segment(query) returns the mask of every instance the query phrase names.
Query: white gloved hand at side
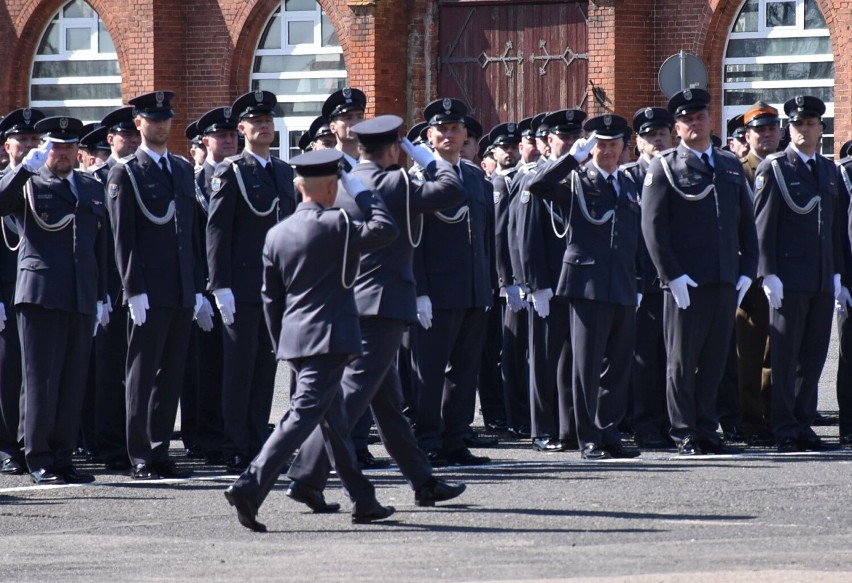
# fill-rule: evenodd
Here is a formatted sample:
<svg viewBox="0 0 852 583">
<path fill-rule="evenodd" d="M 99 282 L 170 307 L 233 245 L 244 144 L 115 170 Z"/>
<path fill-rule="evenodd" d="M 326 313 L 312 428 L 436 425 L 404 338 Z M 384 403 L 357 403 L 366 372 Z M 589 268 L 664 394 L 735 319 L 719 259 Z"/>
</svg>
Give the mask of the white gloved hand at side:
<svg viewBox="0 0 852 583">
<path fill-rule="evenodd" d="M 417 318 L 421 326 L 425 329 L 431 328 L 433 315 L 432 304 L 429 296 L 418 296 L 416 300 Z"/>
<path fill-rule="evenodd" d="M 147 293 L 142 293 L 128 298 L 128 307 L 131 319 L 136 326 L 141 326 L 146 322 L 147 316 L 147 310 L 150 308 Z"/>
<path fill-rule="evenodd" d="M 674 298 L 676 304 L 679 309 L 687 309 L 690 304 L 689 287 L 697 287 L 698 284 L 687 275 L 685 274 L 671 281 L 668 285 Z"/>
<path fill-rule="evenodd" d="M 202 297 L 201 305 L 196 314 L 195 319 L 200 329 L 205 332 L 210 332 L 213 328 L 213 318 L 214 314 L 213 309 L 209 301 L 206 297 Z"/>
<path fill-rule="evenodd" d="M 547 289 L 537 290 L 529 294 L 534 309 L 537 315 L 542 318 L 547 318 L 550 312 L 549 303 L 553 296 L 553 292 L 551 288 L 545 288 Z"/>
<path fill-rule="evenodd" d="M 522 292 L 520 287 L 516 285 L 512 285 L 502 288 L 502 295 L 506 296 L 507 305 L 512 312 L 516 313 L 524 309 L 525 303 L 522 298 Z"/>
<path fill-rule="evenodd" d="M 752 279 L 744 275 L 739 277 L 736 285 L 736 289 L 738 293 L 737 300 L 737 308 L 741 305 L 743 299 L 750 287 L 752 283 Z"/>
<path fill-rule="evenodd" d="M 769 274 L 764 277 L 762 288 L 768 300 L 770 307 L 774 309 L 780 309 L 783 298 L 783 285 L 780 279 L 775 274 Z"/>
<path fill-rule="evenodd" d="M 234 322 L 235 316 L 235 299 L 231 288 L 221 288 L 212 291 L 218 308 L 222 317 L 223 324 L 230 326 Z"/>
</svg>

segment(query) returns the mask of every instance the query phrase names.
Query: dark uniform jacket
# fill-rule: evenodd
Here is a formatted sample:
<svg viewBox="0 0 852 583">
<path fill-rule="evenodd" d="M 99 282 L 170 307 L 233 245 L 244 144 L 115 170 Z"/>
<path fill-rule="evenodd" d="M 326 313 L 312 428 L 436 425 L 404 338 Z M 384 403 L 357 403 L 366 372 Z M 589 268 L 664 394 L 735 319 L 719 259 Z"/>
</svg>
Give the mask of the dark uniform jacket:
<svg viewBox="0 0 852 583">
<path fill-rule="evenodd" d="M 536 162 L 523 164 L 519 163 L 515 176 L 511 182 L 509 192 L 507 229 L 508 233 L 508 249 L 512 274 L 516 284 L 525 288 L 529 287 L 526 283 L 521 257 L 521 237 L 518 223 L 521 186 L 526 181 L 526 175 L 544 159 L 540 158 Z"/>
<path fill-rule="evenodd" d="M 843 285 L 852 290 L 852 239 L 849 238 L 852 233 L 852 214 L 850 214 L 850 207 L 852 195 L 852 157 L 847 157 L 837 162 L 838 182 L 839 186 L 838 191 L 839 197 L 838 210 L 838 221 L 843 222 L 845 231 L 843 238 L 844 262 L 844 268 L 842 273 L 843 279 Z"/>
<path fill-rule="evenodd" d="M 735 285 L 740 276 L 745 275 L 753 280 L 756 274 L 758 254 L 753 207 L 740 161 L 732 154 L 713 147 L 714 169 L 713 173 L 682 143 L 676 148 L 662 152 L 651 161 L 642 190 L 642 229 L 648 249 L 663 283 L 667 283 L 685 274 L 699 284 L 727 283 Z M 682 193 L 675 190 L 663 171 L 663 158 L 668 163 L 676 186 Z M 710 185 L 715 185 L 716 196 L 712 191 L 700 200 L 691 198 L 703 192 Z"/>
<path fill-rule="evenodd" d="M 379 197 L 366 190 L 356 198 L 364 222 L 356 222 L 350 217 L 348 229 L 344 213 L 337 209 L 327 209 L 315 202 L 302 202 L 293 214 L 268 232 L 263 250 L 263 290 L 264 312 L 278 359 L 283 360 L 326 354 L 360 355 L 362 351 L 358 311 L 352 289 L 344 287 L 342 277 L 348 285 L 355 276 L 360 252 L 390 244 L 397 236 L 399 230 Z M 348 250 L 344 265 L 344 243 L 348 240 Z"/>
<path fill-rule="evenodd" d="M 833 277 L 835 273 L 843 273 L 843 257 L 842 238 L 845 233 L 845 218 L 838 204 L 837 168 L 831 161 L 819 155 L 815 156 L 819 180 L 815 179 L 808 166 L 801 159 L 796 151 L 790 146 L 783 152 L 770 155 L 759 165 L 755 179 L 755 207 L 760 253 L 758 275 L 776 274 L 786 290 L 809 292 L 834 292 Z M 777 162 L 793 204 L 803 208 L 815 197 L 819 197 L 819 202 L 808 214 L 799 214 L 786 202 L 772 166 L 773 161 Z"/>
<path fill-rule="evenodd" d="M 662 289 L 657 272 L 647 248 L 643 235 L 640 239 L 640 252 L 642 259 L 642 282 L 641 291 L 643 295 L 652 294 L 662 294 Z M 641 194 L 642 188 L 650 163 L 643 155 L 636 161 L 624 165 L 620 168 L 629 174 L 633 179 L 634 183 L 637 187 L 640 197 L 640 208 L 641 206 Z"/>
<path fill-rule="evenodd" d="M 126 299 L 146 292 L 151 307 L 193 307 L 196 293 L 203 291 L 202 253 L 197 219 L 192 166 L 183 159 L 169 154 L 172 177 L 171 182 L 163 170 L 140 148 L 136 153 L 123 159 L 112 167 L 108 176 L 107 197 L 116 245 L 116 260 L 121 277 Z M 157 224 L 146 216 L 137 201 L 137 195 L 151 215 L 157 219 L 166 216 L 171 202 L 175 203 L 175 216 L 164 224 Z M 139 189 L 138 195 L 134 189 L 134 180 Z"/>
<path fill-rule="evenodd" d="M 0 181 L 0 214 L 13 215 L 22 239 L 19 251 L 18 274 L 15 298 L 15 304 L 36 304 L 44 307 L 95 316 L 97 302 L 106 300 L 106 237 L 109 233 L 102 225 L 108 220 L 104 203 L 104 193 L 101 184 L 85 173 L 74 171 L 73 180 L 77 195 L 45 166 L 35 175 L 21 165 L 6 173 Z M 70 214 L 74 219 L 62 229 L 48 230 L 39 224 L 39 220 L 46 224 L 56 224 Z M 32 200 L 27 202 L 23 193 L 29 180 L 32 190 Z"/>
<path fill-rule="evenodd" d="M 494 221 L 492 188 L 480 170 L 462 161 L 460 165 L 466 198 L 461 205 L 424 217 L 422 242 L 415 252 L 414 268 L 417 287 L 417 296 L 429 296 L 434 309 L 465 309 L 474 307 L 487 308 L 492 305 L 496 278 L 493 260 L 494 251 Z M 450 223 L 444 219 L 456 216 L 463 207 L 467 207 L 468 213 L 458 222 Z"/>
<path fill-rule="evenodd" d="M 361 256 L 360 271 L 354 289 L 358 311 L 361 316 L 375 316 L 412 321 L 416 320 L 416 286 L 413 268 L 414 249 L 410 237 L 415 243 L 420 232 L 424 214 L 440 210 L 457 205 L 465 199 L 465 192 L 452 166 L 448 162 L 440 161 L 430 165 L 428 174 L 435 179 L 422 181 L 410 179 L 410 190 L 407 186 L 405 172 L 395 166 L 384 170 L 371 162 L 360 162 L 353 170 L 351 174 L 379 194 L 400 230 L 400 236 L 389 245 L 364 251 Z M 338 204 L 358 220 L 363 220 L 358 207 L 350 196 L 344 194 L 338 198 Z"/>
<path fill-rule="evenodd" d="M 104 227 L 108 230 L 107 243 L 107 288 L 110 299 L 114 304 L 119 305 L 123 303 L 121 277 L 117 265 L 115 257 L 115 244 L 112 229 L 111 220 L 107 220 Z M 110 169 L 117 163 L 117 159 L 111 156 L 104 162 L 88 169 L 96 180 L 101 183 L 106 201 L 106 186 Z M 106 209 L 109 210 L 108 204 Z"/>
<path fill-rule="evenodd" d="M 497 278 L 497 284 L 500 288 L 520 283 L 513 275 L 510 252 L 509 225 L 509 212 L 511 196 L 511 184 L 517 176 L 517 170 L 513 168 L 506 172 L 497 170 L 491 175 L 490 180 L 493 190 L 493 198 L 495 217 L 495 255 Z"/>
<path fill-rule="evenodd" d="M 564 203 L 567 208 L 567 220 L 570 228 L 559 281 L 556 293 L 572 299 L 587 299 L 627 305 L 635 305 L 637 292 L 637 269 L 639 265 L 640 214 L 637 188 L 630 177 L 621 172 L 616 173 L 620 194 L 616 195 L 593 164 L 579 167 L 571 155 L 546 163 L 526 184 L 532 195 Z M 597 226 L 589 220 L 603 219 L 612 210 L 611 219 Z M 575 176 L 579 178 L 581 188 L 575 186 Z M 565 175 L 568 168 L 575 168 L 572 174 Z M 586 206 L 588 217 L 582 210 L 582 203 Z"/>
<path fill-rule="evenodd" d="M 275 174 L 275 180 L 250 152 L 244 151 L 240 155 L 227 158 L 219 165 L 213 177 L 206 230 L 207 260 L 209 271 L 209 291 L 230 287 L 237 302 L 261 303 L 260 291 L 262 283 L 263 266 L 261 253 L 267 231 L 278 222 L 292 213 L 296 205 L 293 183 L 293 172 L 288 163 L 276 158 L 271 158 Z M 235 174 L 238 167 L 245 190 L 244 195 Z"/>
</svg>

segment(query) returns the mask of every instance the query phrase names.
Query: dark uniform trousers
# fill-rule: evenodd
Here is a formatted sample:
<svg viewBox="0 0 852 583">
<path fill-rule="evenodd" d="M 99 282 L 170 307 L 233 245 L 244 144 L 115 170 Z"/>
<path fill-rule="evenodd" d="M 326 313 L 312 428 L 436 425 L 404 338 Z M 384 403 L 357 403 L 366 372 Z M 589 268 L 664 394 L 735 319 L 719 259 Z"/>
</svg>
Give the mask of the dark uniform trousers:
<svg viewBox="0 0 852 583">
<path fill-rule="evenodd" d="M 0 334 L 0 460 L 13 459 L 22 463 L 23 459 L 22 441 L 23 431 L 21 420 L 23 392 L 23 386 L 20 339 L 18 330 L 16 314 L 17 309 L 14 305 L 14 290 L 9 295 L 3 294 L 7 318 L 5 328 Z"/>
<path fill-rule="evenodd" d="M 668 417 L 666 399 L 666 353 L 664 333 L 663 316 L 664 293 L 646 293 L 636 313 L 636 345 L 634 354 L 633 405 L 632 424 L 634 433 L 638 436 L 656 436 L 663 437 L 669 434 L 670 425 Z"/>
<path fill-rule="evenodd" d="M 669 356 L 667 371 L 667 399 L 671 424 L 671 435 L 677 442 L 694 433 L 698 439 L 716 444 L 720 442 L 716 431 L 718 424 L 716 402 L 718 390 L 729 349 L 734 322 L 731 316 L 735 311 L 737 292 L 732 284 L 705 284 L 689 290 L 690 304 L 684 311 L 678 308 L 671 293 L 666 291 L 664 301 L 664 323 L 667 351 Z"/>
<path fill-rule="evenodd" d="M 572 388 L 572 372 L 573 360 L 570 339 L 570 310 L 567 302 L 563 299 L 555 299 L 550 302 L 550 312 L 547 318 L 542 318 L 531 312 L 529 316 L 529 358 L 531 365 L 529 371 L 530 385 L 531 435 L 536 438 L 557 437 L 564 441 L 576 441 L 576 426 Z"/>
<path fill-rule="evenodd" d="M 43 307 L 36 304 L 18 304 L 18 320 L 25 373 L 24 386 L 27 411 L 24 421 L 25 429 L 25 459 L 31 471 L 46 467 L 66 467 L 72 465 L 72 455 L 76 445 L 85 389 L 85 383 L 95 321 L 94 316 Z"/>
<path fill-rule="evenodd" d="M 770 342 L 773 346 L 771 358 L 774 385 L 778 387 L 795 387 L 795 391 L 773 390 L 771 396 L 771 415 L 773 436 L 779 441 L 785 438 L 816 437 L 812 427 L 817 409 L 818 385 L 828 350 L 835 297 L 830 292 L 799 292 L 785 289 L 781 308 L 770 312 Z"/>
<path fill-rule="evenodd" d="M 837 322 L 839 348 L 836 383 L 836 390 L 839 412 L 839 433 L 840 437 L 852 435 L 852 317 L 848 311 L 838 313 Z"/>
<path fill-rule="evenodd" d="M 348 437 L 348 424 L 344 408 L 340 383 L 346 363 L 351 357 L 347 354 L 326 354 L 289 360 L 289 364 L 296 377 L 296 388 L 288 410 L 249 467 L 235 482 L 234 487 L 242 494 L 251 498 L 259 508 L 277 480 L 292 453 L 319 427 L 326 445 L 326 452 L 353 504 L 352 513 L 365 513 L 376 505 L 374 488 L 356 466 L 354 449 Z"/>
<path fill-rule="evenodd" d="M 196 438 L 203 454 L 212 459 L 222 455 L 224 440 L 222 396 L 223 325 L 219 311 L 213 308 L 213 327 L 208 333 L 194 326 L 195 344 L 195 360 L 191 364 L 196 370 L 197 393 L 196 406 Z M 205 294 L 213 306 L 216 300 L 209 294 Z"/>
<path fill-rule="evenodd" d="M 94 341 L 95 367 L 94 424 L 97 443 L 97 453 L 106 462 L 126 460 L 127 456 L 126 429 L 125 371 L 128 337 L 128 314 L 126 308 L 113 298 L 114 305 L 109 322 L 106 327 L 100 327 Z"/>
<path fill-rule="evenodd" d="M 506 418 L 509 427 L 519 427 L 530 423 L 530 400 L 528 354 L 529 336 L 528 309 L 514 312 L 503 303 L 503 342 L 501 354 L 501 370 L 503 389 L 503 400 L 505 404 Z"/>
<path fill-rule="evenodd" d="M 771 372 L 769 338 L 769 304 L 762 287 L 762 278 L 758 278 L 747 292 L 742 304 L 737 310 L 736 325 L 739 395 L 743 430 L 749 436 L 769 430 L 771 382 Z"/>
<path fill-rule="evenodd" d="M 361 317 L 360 321 L 363 355 L 353 360 L 346 366 L 342 380 L 344 408 L 350 427 L 370 409 L 388 453 L 397 463 L 402 473 L 414 489 L 424 484 L 432 474 L 431 467 L 425 453 L 419 447 L 408 419 L 402 412 L 402 395 L 400 377 L 394 365 L 394 359 L 401 342 L 405 324 L 403 320 L 378 317 Z M 331 467 L 325 448 L 322 429 L 318 427 L 300 448 L 299 453 L 291 465 L 288 474 L 289 478 L 321 490 L 325 488 Z"/>
<path fill-rule="evenodd" d="M 496 295 L 493 301 L 494 309 L 489 312 L 484 347 L 482 353 L 479 378 L 477 385 L 481 410 L 485 422 L 501 419 L 506 419 L 507 406 L 504 402 L 504 396 L 508 387 L 504 386 L 504 381 L 502 373 L 502 363 L 506 355 L 503 351 L 504 340 L 504 317 L 503 312 L 505 306 Z"/>
<path fill-rule="evenodd" d="M 488 315 L 484 308 L 473 307 L 465 309 L 436 309 L 433 313 L 432 327 L 427 330 L 417 326 L 416 395 L 416 422 L 415 433 L 420 446 L 427 451 L 442 449 L 451 452 L 465 447 L 463 439 L 468 432 L 471 412 L 475 409 L 476 392 L 470 389 L 475 386 L 478 367 L 470 365 L 471 357 L 478 358 L 484 346 Z"/>
</svg>

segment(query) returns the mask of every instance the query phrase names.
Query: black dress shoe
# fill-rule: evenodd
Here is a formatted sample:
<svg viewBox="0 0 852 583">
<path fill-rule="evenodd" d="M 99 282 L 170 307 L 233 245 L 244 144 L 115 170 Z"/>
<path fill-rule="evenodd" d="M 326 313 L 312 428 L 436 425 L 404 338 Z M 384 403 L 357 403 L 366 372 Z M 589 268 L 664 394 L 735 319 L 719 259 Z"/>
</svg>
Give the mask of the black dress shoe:
<svg viewBox="0 0 852 583">
<path fill-rule="evenodd" d="M 603 449 L 610 454 L 612 458 L 621 459 L 627 459 L 639 457 L 641 453 L 637 448 L 625 448 L 622 444 L 618 443 L 616 444 L 604 444 Z"/>
<path fill-rule="evenodd" d="M 380 469 L 390 467 L 390 461 L 385 459 L 376 459 L 366 448 L 356 450 L 356 459 L 358 464 L 361 469 Z"/>
<path fill-rule="evenodd" d="M 796 439 L 791 437 L 787 437 L 781 439 L 778 443 L 777 449 L 778 453 L 791 453 L 800 451 Z"/>
<path fill-rule="evenodd" d="M 542 437 L 532 439 L 532 446 L 535 451 L 550 453 L 563 451 L 563 445 L 558 439 L 550 437 Z"/>
<path fill-rule="evenodd" d="M 426 452 L 428 460 L 432 468 L 444 467 L 449 465 L 449 462 L 444 454 L 442 450 L 430 450 Z"/>
<path fill-rule="evenodd" d="M 191 444 L 190 446 L 186 447 L 184 455 L 190 459 L 203 459 L 205 456 L 201 447 L 199 444 Z"/>
<path fill-rule="evenodd" d="M 363 524 L 385 519 L 392 515 L 395 511 L 395 508 L 391 506 L 382 506 L 377 504 L 376 506 L 366 513 L 352 513 L 352 523 Z"/>
<path fill-rule="evenodd" d="M 678 445 L 678 451 L 679 455 L 688 456 L 701 455 L 702 452 L 695 437 L 691 436 L 687 436 L 680 441 Z"/>
<path fill-rule="evenodd" d="M 600 445 L 595 443 L 589 443 L 584 446 L 581 453 L 582 459 L 593 460 L 599 460 L 611 458 L 611 454 Z"/>
<path fill-rule="evenodd" d="M 699 446 L 704 454 L 721 455 L 734 455 L 742 453 L 742 449 L 725 445 L 723 442 L 706 440 L 699 440 Z"/>
<path fill-rule="evenodd" d="M 322 491 L 316 489 L 292 480 L 286 492 L 287 496 L 296 501 L 305 504 L 315 513 L 335 513 L 340 509 L 340 505 L 336 503 L 327 503 L 324 498 Z"/>
<path fill-rule="evenodd" d="M 33 483 L 40 485 L 63 484 L 64 482 L 63 478 L 49 468 L 40 468 L 30 473 Z"/>
<path fill-rule="evenodd" d="M 249 529 L 256 532 L 267 532 L 266 526 L 256 520 L 258 509 L 257 505 L 246 496 L 238 492 L 232 484 L 224 493 L 224 495 L 231 506 L 235 507 L 240 524 Z"/>
<path fill-rule="evenodd" d="M 509 427 L 507 432 L 518 438 L 522 439 L 531 438 L 531 428 L 526 425 L 523 425 L 515 427 Z"/>
<path fill-rule="evenodd" d="M 494 419 L 496 420 L 486 421 L 484 426 L 490 431 L 495 431 L 502 432 L 508 430 L 508 425 L 506 419 Z"/>
<path fill-rule="evenodd" d="M 23 475 L 26 471 L 25 465 L 19 462 L 13 458 L 8 458 L 2 461 L 2 466 L 0 466 L 0 473 L 10 475 Z"/>
<path fill-rule="evenodd" d="M 131 477 L 135 480 L 157 480 L 159 477 L 150 464 L 138 464 L 131 468 Z"/>
<path fill-rule="evenodd" d="M 498 439 L 495 437 L 490 437 L 484 436 L 474 433 L 470 433 L 464 436 L 463 441 L 466 447 L 471 448 L 486 448 L 495 447 L 498 443 Z"/>
<path fill-rule="evenodd" d="M 475 456 L 466 448 L 462 448 L 451 452 L 444 452 L 449 465 L 468 466 L 482 465 L 490 463 L 491 459 L 485 456 Z"/>
<path fill-rule="evenodd" d="M 770 431 L 766 430 L 761 430 L 750 435 L 747 439 L 747 445 L 754 447 L 771 447 L 776 444 L 776 440 Z"/>
<path fill-rule="evenodd" d="M 163 479 L 185 479 L 190 477 L 193 472 L 187 469 L 180 469 L 173 460 L 170 459 L 163 462 L 152 463 L 153 470 Z"/>
<path fill-rule="evenodd" d="M 747 443 L 747 437 L 740 427 L 734 426 L 722 427 L 722 429 L 724 438 L 726 442 L 733 443 Z"/>
<path fill-rule="evenodd" d="M 464 483 L 455 484 L 451 484 L 445 481 L 431 476 L 427 482 L 415 491 L 415 505 L 422 507 L 430 507 L 434 506 L 436 502 L 443 502 L 455 498 L 465 491 L 466 487 Z"/>
<path fill-rule="evenodd" d="M 562 446 L 563 451 L 575 451 L 580 449 L 579 443 L 576 438 L 572 438 L 568 439 L 559 439 Z"/>
<path fill-rule="evenodd" d="M 636 445 L 643 449 L 667 449 L 673 446 L 674 444 L 670 438 L 662 435 L 650 434 L 644 435 L 636 435 Z"/>
<path fill-rule="evenodd" d="M 818 437 L 815 436 L 811 437 L 800 437 L 797 442 L 800 451 L 827 451 L 833 449 L 835 449 Z"/>
<path fill-rule="evenodd" d="M 107 458 L 104 462 L 104 469 L 107 471 L 119 471 L 123 472 L 131 469 L 132 465 L 127 457 L 116 457 L 114 458 Z"/>
<path fill-rule="evenodd" d="M 62 467 L 58 467 L 55 469 L 55 473 L 60 476 L 68 484 L 90 483 L 95 481 L 95 476 L 90 474 L 81 473 L 72 465 Z"/>
<path fill-rule="evenodd" d="M 241 474 L 247 469 L 248 465 L 248 461 L 243 456 L 239 455 L 234 455 L 227 459 L 225 464 L 226 468 L 226 472 L 229 474 Z"/>
</svg>

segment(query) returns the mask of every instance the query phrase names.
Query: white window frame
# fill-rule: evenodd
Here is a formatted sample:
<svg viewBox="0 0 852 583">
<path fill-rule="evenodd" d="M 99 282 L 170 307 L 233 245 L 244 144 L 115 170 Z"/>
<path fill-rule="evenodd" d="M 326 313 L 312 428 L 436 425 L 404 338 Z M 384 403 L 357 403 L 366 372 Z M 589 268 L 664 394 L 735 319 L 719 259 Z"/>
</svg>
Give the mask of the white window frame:
<svg viewBox="0 0 852 583">
<path fill-rule="evenodd" d="M 101 34 L 101 20 L 97 12 L 89 5 L 95 16 L 86 18 L 68 18 L 63 15 L 67 1 L 56 12 L 42 31 L 36 51 L 50 26 L 58 21 L 59 29 L 59 49 L 57 54 L 47 55 L 34 54 L 30 78 L 30 96 L 32 96 L 32 87 L 40 85 L 75 85 L 122 84 L 121 75 L 101 76 L 92 77 L 88 76 L 70 77 L 35 78 L 34 74 L 35 64 L 39 62 L 92 61 L 117 61 L 117 53 L 98 53 L 99 42 L 99 34 Z M 121 97 L 108 99 L 30 100 L 30 106 L 34 108 L 113 107 L 122 107 Z M 68 51 L 66 47 L 66 31 L 70 28 L 89 28 L 91 32 L 89 50 Z M 84 119 L 84 123 L 99 121 Z"/>
<path fill-rule="evenodd" d="M 273 56 L 296 56 L 331 55 L 338 56 L 342 54 L 342 47 L 322 47 L 322 9 L 317 1 L 315 11 L 285 11 L 285 0 L 281 0 L 279 7 L 267 21 L 262 30 L 266 30 L 273 18 L 280 18 L 281 49 L 256 49 L 254 57 Z M 314 118 L 313 116 L 290 116 L 275 118 L 275 127 L 279 137 L 279 157 L 289 161 L 289 134 L 295 132 L 302 133 L 308 129 Z M 322 79 L 348 79 L 346 70 L 329 70 L 324 71 L 252 73 L 250 83 L 256 80 L 298 80 L 324 78 Z M 314 21 L 314 44 L 287 44 L 288 36 L 287 23 L 291 21 Z M 279 103 L 301 103 L 325 100 L 328 94 L 318 94 L 303 95 L 287 94 L 276 94 Z"/>
<path fill-rule="evenodd" d="M 745 112 L 751 104 L 743 105 L 724 105 L 725 91 L 744 89 L 754 90 L 787 88 L 794 82 L 796 87 L 809 88 L 826 88 L 835 86 L 834 78 L 817 79 L 798 81 L 783 80 L 775 81 L 725 82 L 725 67 L 732 65 L 815 63 L 820 62 L 834 62 L 833 54 L 825 53 L 816 55 L 764 56 L 729 58 L 724 56 L 728 51 L 728 45 L 731 40 L 746 39 L 809 38 L 830 38 L 829 30 L 825 29 L 815 29 L 805 30 L 805 0 L 796 0 L 796 27 L 767 27 L 765 20 L 765 4 L 788 0 L 751 0 L 759 2 L 758 17 L 758 30 L 754 32 L 733 32 L 733 28 L 744 6 L 749 0 L 744 0 L 736 10 L 736 18 L 731 22 L 723 55 L 721 68 L 722 90 L 722 115 L 720 135 L 727 137 L 726 121 Z M 826 102 L 825 118 L 834 118 L 834 102 Z M 787 117 L 783 114 L 783 103 L 769 103 L 780 111 L 783 125 Z M 834 138 L 834 133 L 823 135 L 827 138 Z M 789 97 L 795 97 L 792 92 Z"/>
</svg>

